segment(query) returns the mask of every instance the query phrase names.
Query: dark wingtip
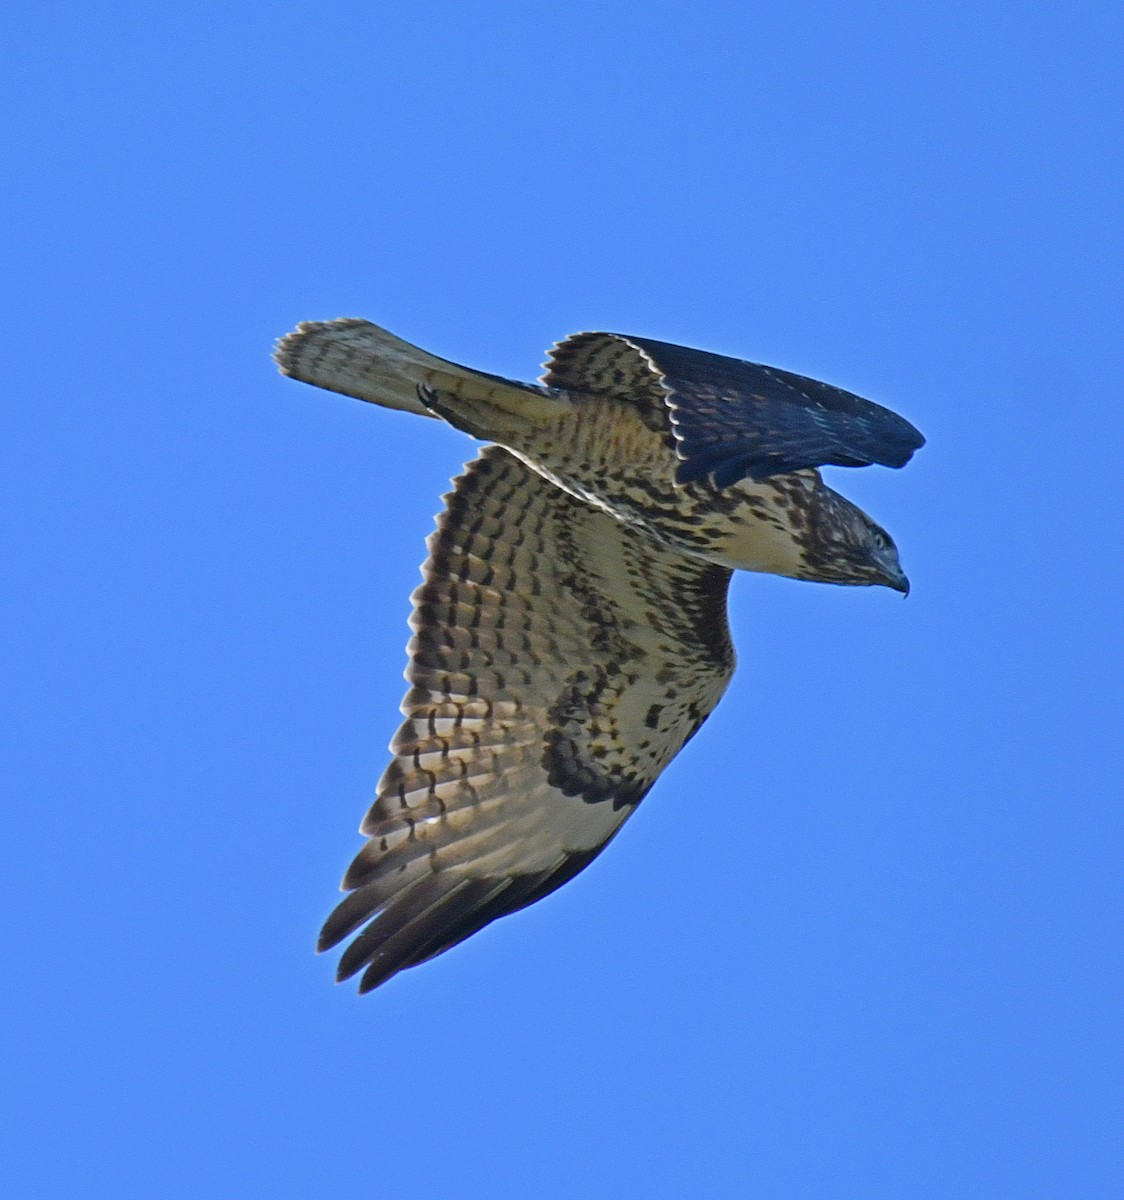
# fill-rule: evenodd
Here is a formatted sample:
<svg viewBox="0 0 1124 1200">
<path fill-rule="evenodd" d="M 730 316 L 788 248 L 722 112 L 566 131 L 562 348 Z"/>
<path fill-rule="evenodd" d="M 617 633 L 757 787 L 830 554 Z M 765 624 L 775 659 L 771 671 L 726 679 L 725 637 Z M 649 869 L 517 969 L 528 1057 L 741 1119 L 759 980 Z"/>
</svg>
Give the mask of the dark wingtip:
<svg viewBox="0 0 1124 1200">
<path fill-rule="evenodd" d="M 350 978 L 367 964 L 373 951 L 369 943 L 372 939 L 360 936 L 345 949 L 337 965 L 336 982 L 343 982 Z"/>
<path fill-rule="evenodd" d="M 925 445 L 926 439 L 912 423 L 896 414 L 891 414 L 898 424 L 894 432 L 894 438 L 882 456 L 875 460 L 882 465 L 899 469 L 908 463 L 916 451 Z"/>
<path fill-rule="evenodd" d="M 386 965 L 376 961 L 370 964 L 364 972 L 358 985 L 357 991 L 359 995 L 367 994 L 387 981 L 403 968 L 403 964 L 397 963 Z"/>
<path fill-rule="evenodd" d="M 329 915 L 322 926 L 317 943 L 317 952 L 321 953 L 337 945 L 374 915 L 379 906 L 378 901 L 371 889 L 360 888 L 349 892 L 337 905 Z"/>
</svg>

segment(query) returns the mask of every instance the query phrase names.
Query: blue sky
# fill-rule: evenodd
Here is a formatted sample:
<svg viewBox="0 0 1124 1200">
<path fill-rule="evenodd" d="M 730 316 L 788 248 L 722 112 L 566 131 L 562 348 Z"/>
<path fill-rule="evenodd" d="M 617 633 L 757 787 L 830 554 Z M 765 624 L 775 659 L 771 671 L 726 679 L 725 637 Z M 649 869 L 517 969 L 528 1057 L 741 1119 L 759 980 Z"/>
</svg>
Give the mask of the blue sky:
<svg viewBox="0 0 1124 1200">
<path fill-rule="evenodd" d="M 1121 419 L 1121 17 L 1117 6 L 911 5 L 340 4 L 59 6 L 4 17 L 5 319 L 4 662 L 16 699 L 4 726 L 8 806 L 0 886 L 7 915 L 0 1175 L 8 1196 L 763 1197 L 779 1200 L 956 1200 L 1121 1195 Z M 911 597 L 740 576 L 731 599 L 741 670 L 722 706 L 599 862 L 556 895 L 361 1001 L 312 950 L 397 724 L 409 596 L 440 495 L 473 447 L 453 431 L 282 381 L 268 361 L 271 342 L 301 319 L 363 314 L 440 354 L 507 375 L 532 378 L 549 343 L 575 329 L 611 328 L 750 358 L 825 378 L 901 410 L 930 440 L 906 471 L 831 472 L 831 481 L 893 531 L 915 588 Z"/>
</svg>

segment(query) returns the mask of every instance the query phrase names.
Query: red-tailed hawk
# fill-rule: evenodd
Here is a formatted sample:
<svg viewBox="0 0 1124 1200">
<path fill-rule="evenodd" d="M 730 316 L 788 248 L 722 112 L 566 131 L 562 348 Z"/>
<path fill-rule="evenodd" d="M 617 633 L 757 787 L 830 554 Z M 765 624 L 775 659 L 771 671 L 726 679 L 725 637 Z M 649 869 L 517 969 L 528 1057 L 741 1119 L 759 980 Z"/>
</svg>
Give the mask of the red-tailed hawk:
<svg viewBox="0 0 1124 1200">
<path fill-rule="evenodd" d="M 321 950 L 359 931 L 339 961 L 340 979 L 362 970 L 361 992 L 448 949 L 492 921 L 542 898 L 578 873 L 600 852 L 721 698 L 735 668 L 725 609 L 731 571 L 738 568 L 816 581 L 909 589 L 893 541 L 871 518 L 821 482 L 818 466 L 904 465 L 924 439 L 908 421 L 858 396 L 789 372 L 647 339 L 604 333 L 580 333 L 554 346 L 539 386 L 517 383 L 438 359 L 364 320 L 304 324 L 280 342 L 275 356 L 283 374 L 380 405 L 435 417 L 490 443 L 453 484 L 414 594 L 403 723 L 391 743 L 393 756 L 360 831 L 368 838 L 343 879 L 347 895 L 323 926 Z"/>
</svg>

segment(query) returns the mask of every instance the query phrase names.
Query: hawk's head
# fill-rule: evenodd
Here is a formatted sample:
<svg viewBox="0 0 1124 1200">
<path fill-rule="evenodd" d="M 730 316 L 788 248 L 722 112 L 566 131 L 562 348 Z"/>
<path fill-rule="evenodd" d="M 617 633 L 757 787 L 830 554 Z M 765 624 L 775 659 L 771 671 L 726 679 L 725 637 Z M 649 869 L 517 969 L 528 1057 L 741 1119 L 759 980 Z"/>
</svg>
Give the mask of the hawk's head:
<svg viewBox="0 0 1124 1200">
<path fill-rule="evenodd" d="M 821 482 L 820 486 L 805 492 L 804 520 L 797 536 L 802 552 L 802 564 L 795 576 L 802 579 L 851 585 L 882 585 L 908 595 L 909 582 L 900 564 L 897 547 L 889 534 L 858 507 Z"/>
<path fill-rule="evenodd" d="M 818 470 L 806 469 L 757 481 L 743 480 L 725 493 L 736 499 L 736 507 L 727 510 L 721 531 L 703 556 L 730 568 L 777 574 L 803 580 L 850 585 L 882 585 L 907 594 L 910 586 L 899 562 L 897 549 L 890 535 L 859 508 L 824 484 Z"/>
</svg>

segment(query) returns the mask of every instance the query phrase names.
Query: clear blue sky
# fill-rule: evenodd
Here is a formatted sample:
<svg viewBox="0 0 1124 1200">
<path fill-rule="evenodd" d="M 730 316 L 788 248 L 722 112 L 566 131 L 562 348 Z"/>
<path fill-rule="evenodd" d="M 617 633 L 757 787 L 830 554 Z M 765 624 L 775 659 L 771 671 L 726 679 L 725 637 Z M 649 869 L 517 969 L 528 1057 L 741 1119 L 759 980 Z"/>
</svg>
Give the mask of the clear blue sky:
<svg viewBox="0 0 1124 1200">
<path fill-rule="evenodd" d="M 4 672 L 16 699 L 5 725 L 5 1014 L 0 1027 L 0 1179 L 5 1196 L 31 1197 L 748 1197 L 769 1200 L 979 1200 L 1122 1196 L 1121 513 L 1122 16 L 1105 5 L 324 3 L 37 6 L 3 18 L 4 300 Z M 274 374 L 270 343 L 299 320 L 364 314 L 442 355 L 527 378 L 556 337 L 600 327 L 705 347 L 823 377 L 897 408 L 930 439 L 907 471 L 832 472 L 831 481 L 893 531 L 914 584 L 911 597 L 740 576 L 731 603 L 741 670 L 725 702 L 600 861 L 556 895 L 361 1001 L 312 950 L 397 724 L 409 594 L 440 495 L 473 447 L 453 431 L 301 387 Z"/>
</svg>

